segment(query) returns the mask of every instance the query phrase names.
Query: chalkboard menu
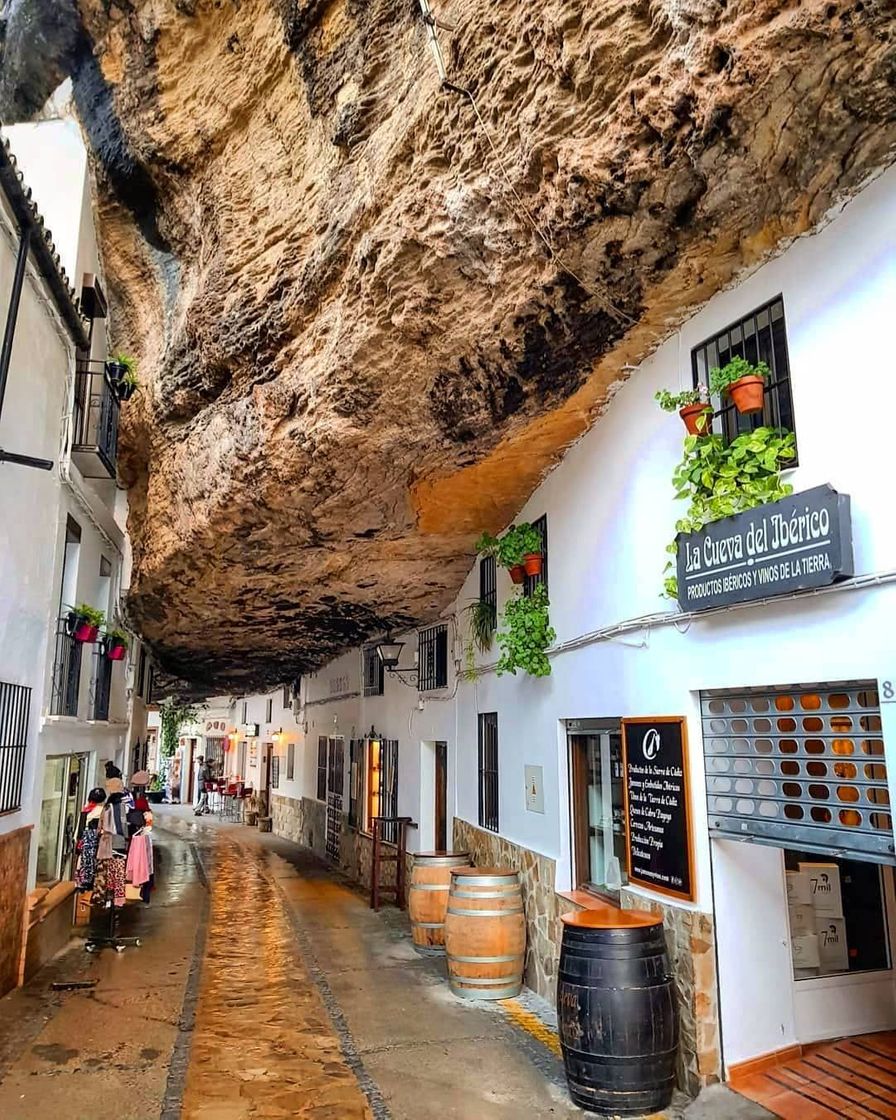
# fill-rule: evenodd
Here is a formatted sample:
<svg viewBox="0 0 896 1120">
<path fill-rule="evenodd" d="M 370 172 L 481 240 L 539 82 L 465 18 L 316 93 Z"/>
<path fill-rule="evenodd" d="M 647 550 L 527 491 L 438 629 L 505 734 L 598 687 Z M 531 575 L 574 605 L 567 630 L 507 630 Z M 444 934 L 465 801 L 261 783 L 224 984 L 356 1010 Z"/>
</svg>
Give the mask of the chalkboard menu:
<svg viewBox="0 0 896 1120">
<path fill-rule="evenodd" d="M 687 760 L 684 720 L 678 716 L 623 719 L 623 773 L 625 798 L 628 878 L 631 883 L 672 896 L 692 901 L 694 896 Z"/>
</svg>

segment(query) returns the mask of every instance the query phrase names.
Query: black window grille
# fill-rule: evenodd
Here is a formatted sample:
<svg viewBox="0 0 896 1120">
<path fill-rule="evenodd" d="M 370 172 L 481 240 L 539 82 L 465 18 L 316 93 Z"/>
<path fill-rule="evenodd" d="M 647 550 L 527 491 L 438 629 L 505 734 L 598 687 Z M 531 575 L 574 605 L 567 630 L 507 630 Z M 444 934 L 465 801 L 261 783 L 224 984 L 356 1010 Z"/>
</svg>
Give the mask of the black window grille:
<svg viewBox="0 0 896 1120">
<path fill-rule="evenodd" d="M 276 754 L 272 754 L 271 761 L 271 789 L 279 789 L 280 765 L 280 757 Z"/>
<path fill-rule="evenodd" d="M 72 423 L 72 458 L 87 477 L 115 476 L 120 405 L 118 393 L 105 368 L 105 362 L 81 360 L 77 362 Z M 102 466 L 102 471 L 94 468 L 94 456 Z"/>
<path fill-rule="evenodd" d="M 268 698 L 266 703 L 265 723 L 271 723 L 273 716 L 273 698 Z"/>
<path fill-rule="evenodd" d="M 205 751 L 204 755 L 206 762 L 210 764 L 214 769 L 223 764 L 225 751 L 224 752 L 225 740 L 223 737 L 210 737 L 205 739 Z"/>
<path fill-rule="evenodd" d="M 287 757 L 286 776 L 287 780 L 294 780 L 295 762 L 295 744 L 291 742 L 287 747 Z"/>
<path fill-rule="evenodd" d="M 92 685 L 91 718 L 96 721 L 107 721 L 109 717 L 113 663 L 106 655 L 102 645 L 98 645 L 95 650 L 95 661 Z"/>
<path fill-rule="evenodd" d="M 366 647 L 363 651 L 363 691 L 365 696 L 378 696 L 384 694 L 384 683 L 385 671 L 383 663 L 377 652 L 375 647 Z"/>
<path fill-rule="evenodd" d="M 50 715 L 77 716 L 81 673 L 82 654 L 84 643 L 76 640 L 71 636 L 68 616 L 59 619 L 57 629 L 52 688 L 50 702 Z"/>
<path fill-rule="evenodd" d="M 146 702 L 150 704 L 154 703 L 156 699 L 155 692 L 155 668 L 150 663 L 147 674 L 146 695 Z"/>
<path fill-rule="evenodd" d="M 448 683 L 448 629 L 446 624 L 440 624 L 420 631 L 418 635 L 418 650 L 419 692 L 446 687 Z"/>
<path fill-rule="evenodd" d="M 530 595 L 539 584 L 544 584 L 547 590 L 548 578 L 548 541 L 547 516 L 543 515 L 532 523 L 532 527 L 540 534 L 542 549 L 542 572 L 538 575 L 526 576 L 523 589 L 526 596 Z"/>
<path fill-rule="evenodd" d="M 485 556 L 479 562 L 479 595 L 480 601 L 486 604 L 490 608 L 491 622 L 491 630 L 495 629 L 497 625 L 497 579 L 496 574 L 497 568 L 495 556 Z"/>
<path fill-rule="evenodd" d="M 320 736 L 318 743 L 317 778 L 317 785 L 316 796 L 318 801 L 326 801 L 327 789 L 327 747 L 328 741 L 326 736 Z"/>
<path fill-rule="evenodd" d="M 716 413 L 712 422 L 713 431 L 723 435 L 728 443 L 739 435 L 761 426 L 780 427 L 795 432 L 790 371 L 783 298 L 778 296 L 696 347 L 691 353 L 693 385 L 708 384 L 710 369 L 724 366 L 737 355 L 754 364 L 764 360 L 772 374 L 766 382 L 763 411 L 755 414 L 740 414 L 727 396 L 721 400 L 717 398 L 712 401 Z"/>
<path fill-rule="evenodd" d="M 248 708 L 247 701 L 244 700 L 242 703 L 242 715 L 241 722 L 244 726 L 247 722 Z"/>
<path fill-rule="evenodd" d="M 350 740 L 350 777 L 348 822 L 351 827 L 358 828 L 360 824 L 360 811 L 363 795 L 363 740 Z"/>
<path fill-rule="evenodd" d="M 479 781 L 479 826 L 495 832 L 499 830 L 498 747 L 498 715 L 494 713 L 480 713 L 478 719 L 478 759 Z"/>
<path fill-rule="evenodd" d="M 344 741 L 340 739 L 332 739 L 329 744 L 328 774 L 329 792 L 337 794 L 341 797 L 343 792 L 344 774 Z"/>
<path fill-rule="evenodd" d="M 22 803 L 22 792 L 30 708 L 31 689 L 25 686 L 0 681 L 0 814 L 20 810 Z"/>
<path fill-rule="evenodd" d="M 385 739 L 381 744 L 381 772 L 380 776 L 381 786 L 380 815 L 384 817 L 396 817 L 398 813 L 398 741 Z M 398 831 L 398 823 L 384 823 L 381 827 L 381 836 L 387 843 L 397 843 Z"/>
<path fill-rule="evenodd" d="M 134 680 L 134 689 L 137 696 L 143 698 L 144 696 L 144 681 L 146 666 L 146 649 L 141 642 L 138 656 L 136 672 Z"/>
</svg>

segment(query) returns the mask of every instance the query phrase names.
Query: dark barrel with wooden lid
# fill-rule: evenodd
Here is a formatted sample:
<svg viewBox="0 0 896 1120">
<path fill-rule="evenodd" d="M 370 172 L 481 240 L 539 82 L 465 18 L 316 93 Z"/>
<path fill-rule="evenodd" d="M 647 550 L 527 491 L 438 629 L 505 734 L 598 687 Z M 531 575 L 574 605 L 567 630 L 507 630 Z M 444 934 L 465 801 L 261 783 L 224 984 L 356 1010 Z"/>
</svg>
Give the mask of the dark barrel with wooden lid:
<svg viewBox="0 0 896 1120">
<path fill-rule="evenodd" d="M 559 1032 L 570 1096 L 576 1105 L 588 1111 L 609 1116 L 631 1117 L 660 1111 L 669 1105 L 674 1087 L 678 1032 L 678 1021 L 674 985 L 661 919 L 645 912 L 620 910 L 608 906 L 562 916 L 563 932 L 558 981 Z"/>
</svg>

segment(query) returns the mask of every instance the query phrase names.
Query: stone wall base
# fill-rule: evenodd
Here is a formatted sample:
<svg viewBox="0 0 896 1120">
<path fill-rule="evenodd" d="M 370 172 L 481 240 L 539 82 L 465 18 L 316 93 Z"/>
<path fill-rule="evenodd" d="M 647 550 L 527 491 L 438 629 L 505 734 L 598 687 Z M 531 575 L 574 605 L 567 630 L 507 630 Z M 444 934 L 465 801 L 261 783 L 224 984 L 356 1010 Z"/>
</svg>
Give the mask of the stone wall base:
<svg viewBox="0 0 896 1120">
<path fill-rule="evenodd" d="M 326 849 L 326 805 L 314 799 L 304 797 L 297 799 L 272 793 L 270 811 L 273 833 L 309 849 L 324 858 Z"/>
<path fill-rule="evenodd" d="M 27 875 L 31 828 L 21 828 L 0 838 L 0 996 L 16 986 L 19 982 L 26 903 Z"/>
</svg>

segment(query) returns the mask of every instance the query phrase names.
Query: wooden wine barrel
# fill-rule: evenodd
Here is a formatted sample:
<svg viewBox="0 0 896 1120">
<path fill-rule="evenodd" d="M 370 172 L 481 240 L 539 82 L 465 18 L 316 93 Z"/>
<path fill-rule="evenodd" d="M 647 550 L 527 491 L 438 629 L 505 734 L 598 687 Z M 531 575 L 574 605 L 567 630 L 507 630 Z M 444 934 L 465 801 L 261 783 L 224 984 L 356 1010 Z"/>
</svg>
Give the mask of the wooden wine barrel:
<svg viewBox="0 0 896 1120">
<path fill-rule="evenodd" d="M 408 898 L 414 948 L 422 954 L 444 955 L 445 951 L 444 930 L 452 868 L 470 865 L 470 856 L 468 852 L 430 852 L 415 854 Z"/>
<path fill-rule="evenodd" d="M 503 868 L 453 868 L 452 872 L 445 926 L 446 953 L 450 988 L 455 995 L 470 999 L 505 999 L 518 995 L 522 985 L 526 936 L 524 912 L 518 872 Z"/>
<path fill-rule="evenodd" d="M 678 1021 L 674 985 L 661 919 L 648 913 L 606 908 L 563 915 L 563 933 L 558 980 L 558 1010 L 559 1032 L 568 1086 L 573 1102 L 587 1111 L 614 1116 L 641 1116 L 666 1109 L 673 1094 L 678 1036 Z"/>
</svg>

